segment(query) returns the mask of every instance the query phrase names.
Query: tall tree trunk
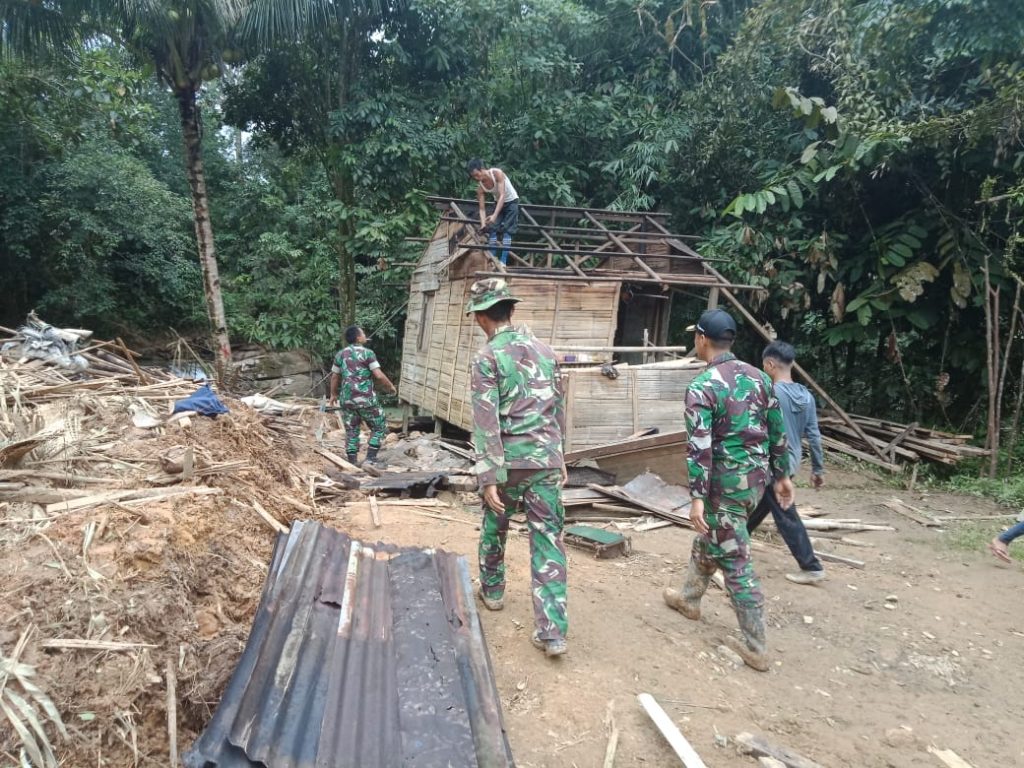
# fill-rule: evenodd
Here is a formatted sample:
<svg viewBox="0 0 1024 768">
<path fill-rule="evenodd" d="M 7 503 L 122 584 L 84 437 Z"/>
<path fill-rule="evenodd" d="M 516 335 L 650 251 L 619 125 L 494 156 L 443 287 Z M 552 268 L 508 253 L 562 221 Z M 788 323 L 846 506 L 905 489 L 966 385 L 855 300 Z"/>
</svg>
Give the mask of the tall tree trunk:
<svg viewBox="0 0 1024 768">
<path fill-rule="evenodd" d="M 188 88 L 177 93 L 184 145 L 186 170 L 191 190 L 198 254 L 203 276 L 206 305 L 213 336 L 218 380 L 222 380 L 229 369 L 231 360 L 231 350 L 221 291 L 221 286 L 209 210 L 204 167 L 201 155 L 201 133 L 195 88 Z"/>
<path fill-rule="evenodd" d="M 355 259 L 348 246 L 353 234 L 353 224 L 350 216 L 345 216 L 337 225 L 335 251 L 338 264 L 339 315 L 343 327 L 356 324 L 356 278 Z M 350 210 L 354 202 L 353 183 L 344 170 L 328 169 L 333 193 L 336 200 Z"/>
<path fill-rule="evenodd" d="M 986 329 L 986 355 L 988 410 L 987 425 L 988 429 L 987 446 L 990 452 L 988 474 L 991 479 L 996 477 L 998 465 L 999 437 L 999 415 L 997 411 L 997 392 L 999 367 L 998 348 L 998 326 L 999 322 L 998 307 L 998 292 L 992 288 L 989 267 L 989 258 L 986 252 L 983 258 L 984 302 Z"/>
</svg>

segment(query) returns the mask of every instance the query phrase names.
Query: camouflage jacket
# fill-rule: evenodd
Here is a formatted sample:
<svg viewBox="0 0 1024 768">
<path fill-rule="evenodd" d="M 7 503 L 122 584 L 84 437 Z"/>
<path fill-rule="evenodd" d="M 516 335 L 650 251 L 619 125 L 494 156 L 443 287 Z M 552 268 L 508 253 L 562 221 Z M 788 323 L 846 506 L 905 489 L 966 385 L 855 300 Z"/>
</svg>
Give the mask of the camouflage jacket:
<svg viewBox="0 0 1024 768">
<path fill-rule="evenodd" d="M 336 354 L 331 372 L 340 375 L 341 381 L 339 400 L 342 406 L 366 407 L 379 405 L 374 389 L 372 372 L 381 367 L 373 351 L 358 344 L 351 344 Z"/>
<path fill-rule="evenodd" d="M 770 478 L 778 480 L 790 474 L 790 462 L 782 413 L 770 379 L 764 372 L 738 360 L 731 352 L 714 357 L 705 370 L 690 383 L 685 396 L 685 419 L 688 436 L 688 452 L 687 465 L 692 498 L 706 499 L 764 487 Z"/>
<path fill-rule="evenodd" d="M 477 460 L 474 469 L 482 486 L 507 482 L 507 469 L 530 469 L 561 468 L 563 464 L 563 439 L 565 427 L 565 415 L 561 380 L 554 353 L 547 345 L 523 331 L 508 326 L 499 329 L 475 357 L 472 364 L 471 388 L 474 424 L 473 437 Z"/>
</svg>

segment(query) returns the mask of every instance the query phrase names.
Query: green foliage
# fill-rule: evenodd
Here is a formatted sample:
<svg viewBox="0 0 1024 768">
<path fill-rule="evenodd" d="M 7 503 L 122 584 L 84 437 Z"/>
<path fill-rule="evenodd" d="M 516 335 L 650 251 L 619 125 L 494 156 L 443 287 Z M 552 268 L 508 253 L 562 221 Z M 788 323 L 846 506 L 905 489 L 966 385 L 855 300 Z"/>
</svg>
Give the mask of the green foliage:
<svg viewBox="0 0 1024 768">
<path fill-rule="evenodd" d="M 46 192 L 39 201 L 43 226 L 55 245 L 45 264 L 45 281 L 51 287 L 40 297 L 38 309 L 53 322 L 78 322 L 95 329 L 139 329 L 150 325 L 190 327 L 203 316 L 198 301 L 199 269 L 192 256 L 190 211 L 187 202 L 153 179 L 145 165 L 106 139 L 82 143 L 45 174 L 43 182 Z"/>
<path fill-rule="evenodd" d="M 420 252 L 403 238 L 430 233 L 436 218 L 423 193 L 473 195 L 463 164 L 475 155 L 507 169 L 526 202 L 665 210 L 676 229 L 703 235 L 702 249 L 736 282 L 760 287 L 747 298 L 755 313 L 798 346 L 802 360 L 843 404 L 868 412 L 975 430 L 983 407 L 985 262 L 1002 297 L 997 324 L 1005 341 L 1014 286 L 1022 271 L 1020 222 L 1024 213 L 1024 74 L 1020 54 L 1024 14 L 1003 0 L 771 0 L 708 3 L 697 0 L 490 0 L 333 3 L 326 0 L 188 0 L 27 3 L 0 0 L 5 53 L 68 37 L 48 24 L 74 18 L 83 39 L 103 24 L 113 43 L 91 42 L 62 64 L 3 60 L 0 83 L 0 265 L 11 287 L 7 320 L 44 301 L 102 316 L 112 285 L 169 285 L 168 313 L 145 287 L 145 306 L 117 311 L 132 322 L 157 323 L 156 316 L 195 316 L 186 267 L 174 279 L 157 277 L 193 258 L 173 250 L 181 234 L 180 203 L 190 192 L 180 172 L 180 118 L 166 98 L 166 88 L 199 92 L 205 120 L 204 153 L 229 317 L 235 334 L 276 347 L 303 346 L 326 358 L 349 318 L 377 329 L 378 351 L 396 365 L 410 263 Z M 126 191 L 140 196 L 142 211 L 166 210 L 162 226 L 150 214 L 118 221 Z M 69 184 L 72 216 L 54 224 L 57 179 Z M 1019 336 L 1011 345 L 1008 402 L 1015 402 L 1022 350 Z M 87 210 L 78 191 L 86 178 L 97 186 L 98 210 Z M 109 178 L 97 172 L 90 158 L 114 144 Z M 78 292 L 69 287 L 74 266 L 89 264 L 90 277 Z"/>
</svg>

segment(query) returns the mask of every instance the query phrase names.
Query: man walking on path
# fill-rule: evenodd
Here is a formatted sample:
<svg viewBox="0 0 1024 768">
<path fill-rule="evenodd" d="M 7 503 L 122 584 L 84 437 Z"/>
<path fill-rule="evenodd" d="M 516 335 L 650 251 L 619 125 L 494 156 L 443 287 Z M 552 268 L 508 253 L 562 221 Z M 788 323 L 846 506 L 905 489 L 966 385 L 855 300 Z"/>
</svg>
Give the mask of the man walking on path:
<svg viewBox="0 0 1024 768">
<path fill-rule="evenodd" d="M 775 341 L 767 346 L 762 352 L 762 367 L 772 380 L 776 396 L 781 405 L 790 457 L 790 475 L 795 477 L 801 462 L 802 438 L 806 437 L 810 448 L 812 471 L 811 479 L 814 489 L 820 489 L 824 483 L 823 453 L 814 398 L 805 386 L 792 381 L 792 368 L 795 361 L 795 349 L 785 341 Z M 761 501 L 747 523 L 748 532 L 753 533 L 770 511 L 781 535 L 800 567 L 801 571 L 785 575 L 787 579 L 798 584 L 818 584 L 826 578 L 824 568 L 815 554 L 805 527 L 799 516 L 795 504 L 785 508 L 780 504 L 772 487 L 768 486 Z"/>
<path fill-rule="evenodd" d="M 374 390 L 374 381 L 392 395 L 398 390 L 383 372 L 374 352 L 364 346 L 367 340 L 364 331 L 358 326 L 349 326 L 344 335 L 347 346 L 336 354 L 331 373 L 329 405 L 337 403 L 340 383 L 343 421 L 346 432 L 346 453 L 349 462 L 356 464 L 357 458 L 361 423 L 365 423 L 372 433 L 369 439 L 366 461 L 372 464 L 377 463 L 377 455 L 385 436 L 387 426 L 385 415 Z"/>
<path fill-rule="evenodd" d="M 532 594 L 536 628 L 531 641 L 548 656 L 559 656 L 567 651 L 566 558 L 562 537 L 564 514 L 560 490 L 567 476 L 563 457 L 564 405 L 560 376 L 553 352 L 547 345 L 510 325 L 516 299 L 502 278 L 489 278 L 472 284 L 467 308 L 488 338 L 473 360 L 471 383 L 474 427 L 473 438 L 477 461 L 475 466 L 484 507 L 479 547 L 481 600 L 489 610 L 502 610 L 505 581 L 504 557 L 510 516 L 524 510 L 530 538 Z"/>
<path fill-rule="evenodd" d="M 696 356 L 708 364 L 708 368 L 691 382 L 685 396 L 685 420 L 688 437 L 688 467 L 691 501 L 691 521 L 696 531 L 683 590 L 665 589 L 664 602 L 691 620 L 700 619 L 700 602 L 716 569 L 723 569 L 726 589 L 735 609 L 744 640 L 728 637 L 725 643 L 755 670 L 767 671 L 768 665 L 763 614 L 763 596 L 752 566 L 747 517 L 754 511 L 767 485 L 774 480 L 777 499 L 788 507 L 794 499 L 782 413 L 767 374 L 737 359 L 730 351 L 737 332 L 734 320 L 724 309 L 707 310 L 694 327 Z"/>
<path fill-rule="evenodd" d="M 467 170 L 472 179 L 478 182 L 477 195 L 481 228 L 489 233 L 489 241 L 491 256 L 496 256 L 496 247 L 499 235 L 502 243 L 500 258 L 501 264 L 506 265 L 512 237 L 518 229 L 519 195 L 506 174 L 499 168 L 484 168 L 482 160 L 473 158 L 467 165 Z M 493 213 L 486 215 L 485 195 L 489 192 L 495 201 Z"/>
</svg>

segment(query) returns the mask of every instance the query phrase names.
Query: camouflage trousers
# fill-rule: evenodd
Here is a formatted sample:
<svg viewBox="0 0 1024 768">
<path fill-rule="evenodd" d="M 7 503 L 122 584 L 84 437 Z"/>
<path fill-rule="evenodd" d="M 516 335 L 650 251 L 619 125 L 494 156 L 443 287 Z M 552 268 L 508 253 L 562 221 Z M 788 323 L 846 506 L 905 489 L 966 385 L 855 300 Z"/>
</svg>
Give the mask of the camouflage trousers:
<svg viewBox="0 0 1024 768">
<path fill-rule="evenodd" d="M 709 527 L 709 534 L 696 536 L 692 545 L 691 560 L 699 573 L 709 576 L 720 567 L 723 572 L 726 589 L 734 605 L 738 607 L 762 607 L 764 600 L 759 581 L 753 570 L 747 519 L 757 506 L 764 489 L 755 487 L 708 499 L 705 504 L 705 519 Z"/>
<path fill-rule="evenodd" d="M 358 453 L 361 422 L 365 423 L 371 432 L 368 444 L 369 449 L 379 449 L 384 439 L 387 428 L 386 418 L 383 410 L 379 404 L 364 406 L 345 405 L 341 412 L 346 434 L 346 453 L 350 455 Z"/>
<path fill-rule="evenodd" d="M 562 537 L 564 510 L 561 499 L 561 469 L 544 469 L 540 470 L 510 470 L 507 483 L 499 487 L 499 494 L 506 508 L 500 515 L 485 504 L 479 546 L 480 578 L 483 595 L 495 600 L 503 596 L 506 582 L 504 560 L 510 517 L 520 511 L 525 511 L 530 540 L 532 595 L 536 626 L 541 640 L 566 638 L 568 627 L 566 604 L 566 556 Z"/>
</svg>

